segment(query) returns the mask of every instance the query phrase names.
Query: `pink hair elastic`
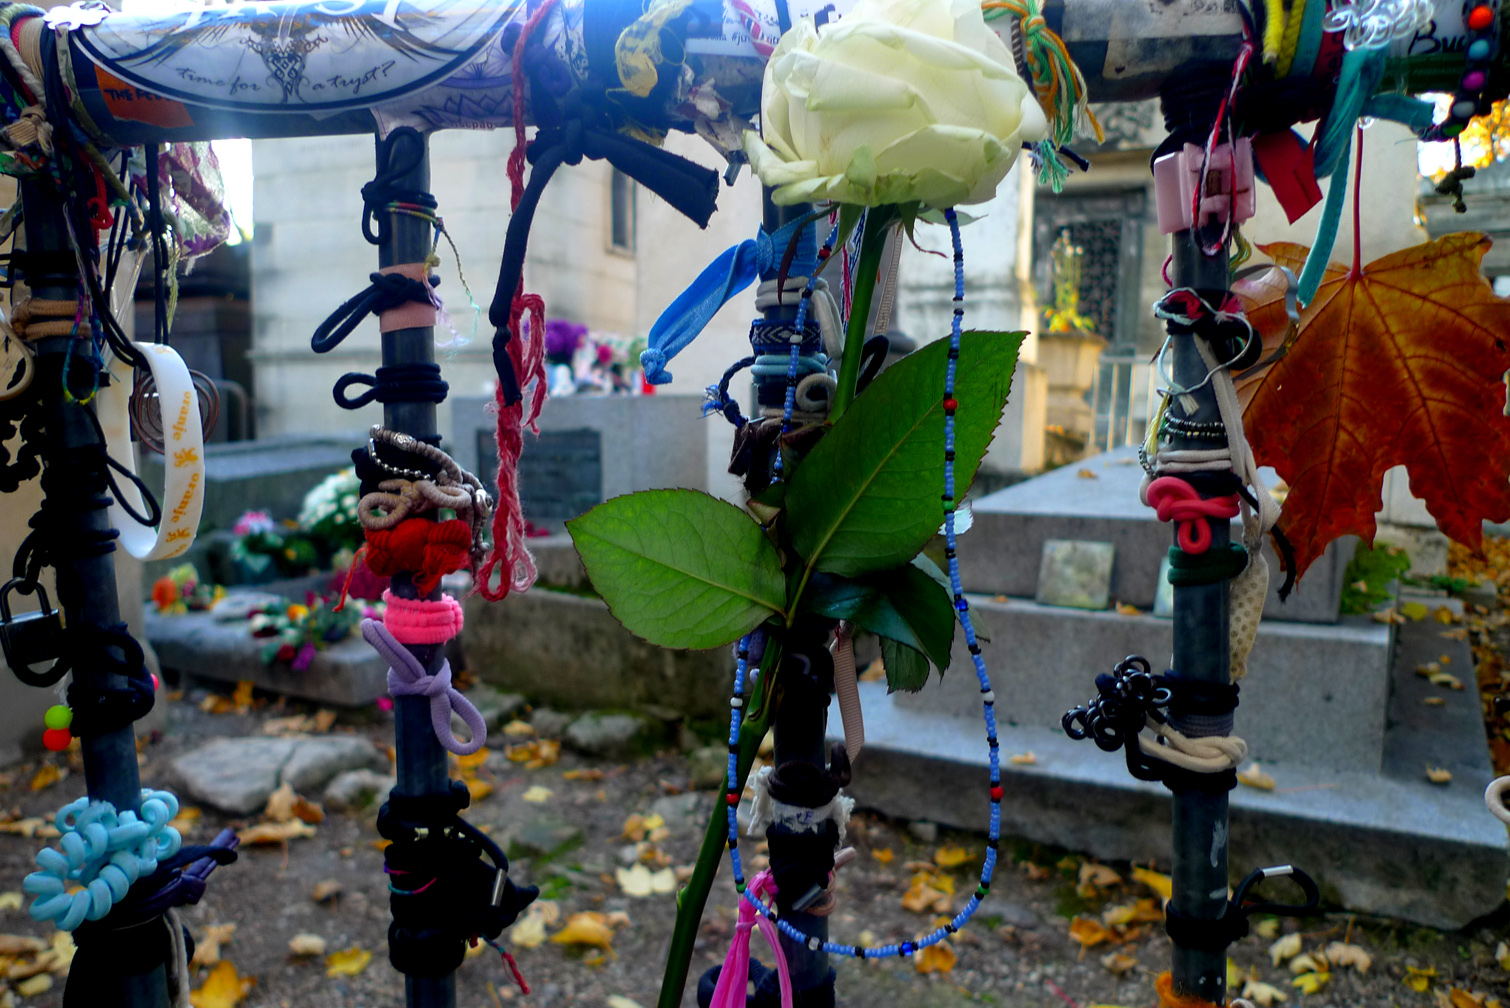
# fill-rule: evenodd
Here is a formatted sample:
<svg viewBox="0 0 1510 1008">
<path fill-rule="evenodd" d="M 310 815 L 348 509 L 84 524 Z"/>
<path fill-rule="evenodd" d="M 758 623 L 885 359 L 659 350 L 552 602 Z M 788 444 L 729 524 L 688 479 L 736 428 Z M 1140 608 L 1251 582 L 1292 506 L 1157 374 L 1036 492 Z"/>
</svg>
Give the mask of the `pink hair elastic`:
<svg viewBox="0 0 1510 1008">
<path fill-rule="evenodd" d="M 463 608 L 453 597 L 446 595 L 435 601 L 406 599 L 395 596 L 389 590 L 385 590 L 382 597 L 387 606 L 382 622 L 395 639 L 404 644 L 436 644 L 443 643 L 459 634 L 463 626 Z"/>
</svg>

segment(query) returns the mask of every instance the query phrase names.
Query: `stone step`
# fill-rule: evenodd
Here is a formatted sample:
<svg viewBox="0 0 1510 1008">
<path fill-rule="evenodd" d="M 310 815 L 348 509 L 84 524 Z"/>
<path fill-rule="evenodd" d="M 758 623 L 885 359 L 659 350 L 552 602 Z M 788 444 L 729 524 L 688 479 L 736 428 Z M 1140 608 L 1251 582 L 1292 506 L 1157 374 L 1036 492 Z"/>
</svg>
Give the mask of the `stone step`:
<svg viewBox="0 0 1510 1008">
<path fill-rule="evenodd" d="M 1446 653 L 1471 682 L 1471 660 L 1466 643 L 1441 639 L 1433 622 L 1402 626 L 1393 674 L 1394 690 L 1383 771 L 1345 770 L 1296 759 L 1268 766 L 1278 784 L 1272 792 L 1239 785 L 1231 794 L 1230 843 L 1234 881 L 1256 867 L 1292 862 L 1314 876 L 1329 903 L 1439 928 L 1459 929 L 1503 904 L 1510 847 L 1505 828 L 1486 811 L 1481 795 L 1492 774 L 1474 692 L 1429 688 L 1448 703 L 1431 707 L 1418 702 L 1427 685 L 1413 670 L 1424 659 Z M 1107 754 L 1047 727 L 1003 722 L 1000 727 L 1003 833 L 1091 854 L 1101 859 L 1170 864 L 1170 797 L 1164 787 L 1131 779 L 1121 753 Z M 983 830 L 988 811 L 985 731 L 977 693 L 949 713 L 911 703 L 877 683 L 861 683 L 867 740 L 849 789 L 860 805 L 893 816 Z M 1331 736 L 1347 726 L 1336 713 L 1318 713 L 1312 702 L 1259 689 L 1269 672 L 1256 668 L 1238 713 L 1238 731 L 1248 738 L 1274 707 L 1309 734 L 1314 752 L 1324 752 Z M 1423 762 L 1450 769 L 1454 778 L 1445 786 L 1426 781 Z M 996 683 L 998 712 L 1010 710 L 1011 690 Z M 1031 751 L 1037 759 L 1033 765 L 1012 764 L 1008 757 Z M 832 713 L 829 733 L 842 739 L 838 716 Z M 1308 667 L 1319 672 L 1328 663 L 1321 658 Z M 1076 675 L 1080 693 L 1090 680 Z"/>
<path fill-rule="evenodd" d="M 1110 542 L 1116 547 L 1110 594 L 1113 600 L 1145 609 L 1153 608 L 1161 563 L 1173 541 L 1172 528 L 1158 521 L 1151 510 L 1140 503 L 1138 492 L 1144 474 L 1137 461 L 1136 448 L 1121 448 L 1053 471 L 980 498 L 972 503 L 973 527 L 961 538 L 960 559 L 962 581 L 968 591 L 1028 598 L 1036 597 L 1043 543 L 1050 539 Z M 1327 623 L 1336 622 L 1344 574 L 1357 542 L 1352 536 L 1336 540 L 1312 566 L 1286 602 L 1280 603 L 1277 592 L 1282 580 L 1279 561 L 1270 544 L 1265 549 L 1271 571 L 1270 594 L 1264 613 L 1268 620 Z M 1233 523 L 1233 540 L 1240 540 L 1240 525 Z"/>
<path fill-rule="evenodd" d="M 1249 675 L 1241 681 L 1242 731 L 1256 759 L 1370 773 L 1383 766 L 1386 703 L 1389 695 L 1391 627 L 1364 617 L 1347 617 L 1335 626 L 1264 621 L 1249 661 Z M 971 595 L 972 614 L 997 697 L 998 718 L 1020 727 L 1056 731 L 1065 712 L 1095 696 L 1094 678 L 1131 653 L 1145 655 L 1158 672 L 1166 668 L 1172 651 L 1172 621 L 1158 617 L 1058 608 L 1018 599 L 999 601 Z M 979 689 L 962 633 L 957 633 L 949 672 L 917 694 L 898 694 L 896 707 L 919 713 L 954 713 L 976 707 Z M 1324 743 L 1318 743 L 1317 726 L 1325 725 Z"/>
</svg>

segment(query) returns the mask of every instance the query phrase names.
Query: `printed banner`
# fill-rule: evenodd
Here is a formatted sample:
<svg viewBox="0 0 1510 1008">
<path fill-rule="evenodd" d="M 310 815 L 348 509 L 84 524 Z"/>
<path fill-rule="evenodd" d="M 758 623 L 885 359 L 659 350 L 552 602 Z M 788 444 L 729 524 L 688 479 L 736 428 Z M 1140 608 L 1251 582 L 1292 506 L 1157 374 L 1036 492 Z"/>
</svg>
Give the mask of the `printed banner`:
<svg viewBox="0 0 1510 1008">
<path fill-rule="evenodd" d="M 300 2 L 233 3 L 223 7 L 199 7 L 159 16 L 115 15 L 71 33 L 83 52 L 112 76 L 131 85 L 190 104 L 237 112 L 336 112 L 369 107 L 402 98 L 451 75 L 473 61 L 524 8 L 521 0 L 304 0 Z"/>
</svg>

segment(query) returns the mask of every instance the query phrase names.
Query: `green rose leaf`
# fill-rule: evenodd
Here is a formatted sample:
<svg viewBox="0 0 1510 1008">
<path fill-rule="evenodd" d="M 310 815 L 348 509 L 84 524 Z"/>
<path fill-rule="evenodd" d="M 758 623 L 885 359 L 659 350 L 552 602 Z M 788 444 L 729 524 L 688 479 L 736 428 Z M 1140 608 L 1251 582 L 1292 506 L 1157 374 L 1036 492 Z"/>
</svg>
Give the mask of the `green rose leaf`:
<svg viewBox="0 0 1510 1008">
<path fill-rule="evenodd" d="M 738 507 L 701 492 L 683 489 L 644 491 L 611 499 L 566 524 L 592 584 L 618 620 L 634 634 L 654 644 L 669 648 L 706 649 L 731 643 L 775 614 L 784 616 L 785 582 L 777 552 L 762 529 Z"/>
<path fill-rule="evenodd" d="M 916 565 L 909 565 L 856 580 L 821 573 L 813 576 L 803 597 L 805 607 L 822 616 L 852 621 L 858 627 L 920 651 L 941 670 L 948 667 L 954 631 L 954 613 L 949 594 L 927 573 Z"/>
<path fill-rule="evenodd" d="M 880 641 L 882 660 L 888 682 L 888 692 L 904 691 L 917 692 L 926 684 L 930 666 L 926 656 L 911 647 L 891 639 L 882 637 Z"/>
<path fill-rule="evenodd" d="M 942 481 L 944 441 L 943 387 L 948 358 L 948 341 L 937 341 L 903 359 L 880 375 L 794 470 L 784 501 L 793 545 L 811 569 L 850 576 L 901 566 L 914 557 L 943 524 Z M 1004 408 L 1023 333 L 970 332 L 963 334 L 956 378 L 955 500 L 965 495 Z"/>
</svg>

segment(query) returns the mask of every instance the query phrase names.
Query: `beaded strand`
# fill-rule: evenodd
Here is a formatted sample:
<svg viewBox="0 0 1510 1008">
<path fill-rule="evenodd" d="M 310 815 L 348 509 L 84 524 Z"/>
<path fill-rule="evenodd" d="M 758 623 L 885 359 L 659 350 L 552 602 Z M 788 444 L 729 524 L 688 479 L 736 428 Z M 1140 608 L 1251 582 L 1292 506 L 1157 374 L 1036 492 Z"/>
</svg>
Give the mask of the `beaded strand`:
<svg viewBox="0 0 1510 1008">
<path fill-rule="evenodd" d="M 958 565 L 955 526 L 955 414 L 958 404 L 954 394 L 964 311 L 964 277 L 963 254 L 957 216 L 952 209 L 944 211 L 951 230 L 955 279 L 954 306 L 943 402 L 945 427 L 944 494 L 946 553 L 954 603 L 980 685 L 989 751 L 990 810 L 987 849 L 978 886 L 968 903 L 951 921 L 919 940 L 869 947 L 827 941 L 805 934 L 780 916 L 777 907 L 765 905 L 747 889 L 737 843 L 738 835 L 737 810 L 741 792 L 737 780 L 737 750 L 740 726 L 746 695 L 745 686 L 749 657 L 749 635 L 739 641 L 731 707 L 727 794 L 728 841 L 737 892 L 795 943 L 814 951 L 862 959 L 877 959 L 906 956 L 941 942 L 967 924 L 990 889 L 999 847 L 1000 805 L 1005 793 L 1000 780 L 999 747 L 994 709 L 994 695 L 963 590 Z"/>
</svg>

